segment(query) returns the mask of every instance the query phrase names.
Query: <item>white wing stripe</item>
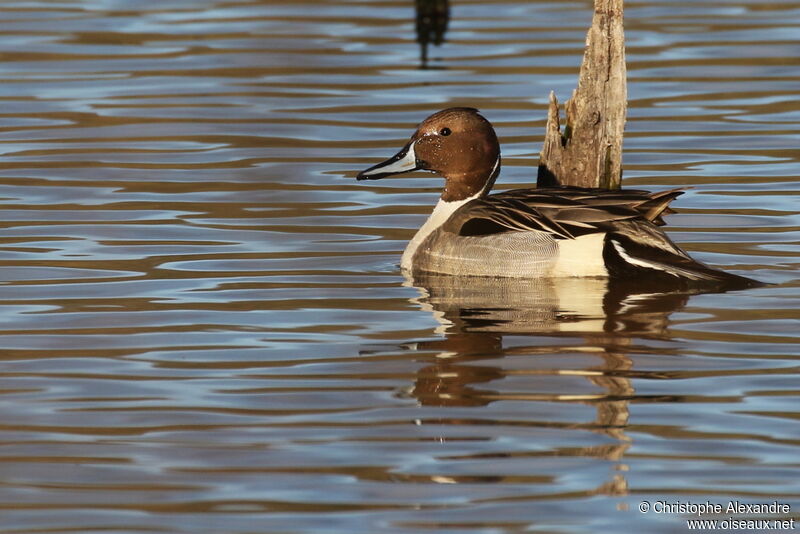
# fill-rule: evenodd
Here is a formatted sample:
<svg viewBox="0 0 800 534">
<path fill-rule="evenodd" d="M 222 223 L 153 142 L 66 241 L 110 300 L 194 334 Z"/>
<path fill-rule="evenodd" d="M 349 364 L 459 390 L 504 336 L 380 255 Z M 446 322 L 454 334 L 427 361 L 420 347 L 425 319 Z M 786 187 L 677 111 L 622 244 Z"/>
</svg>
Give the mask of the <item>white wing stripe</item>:
<svg viewBox="0 0 800 534">
<path fill-rule="evenodd" d="M 658 270 L 679 278 L 682 276 L 692 280 L 713 280 L 714 278 L 705 274 L 676 266 L 658 262 L 651 262 L 630 256 L 618 241 L 612 239 L 610 240 L 618 254 L 626 261 L 632 265 L 640 267 Z"/>
<path fill-rule="evenodd" d="M 615 249 L 622 259 L 634 266 L 658 270 L 675 276 L 679 276 L 678 275 L 665 269 L 664 268 L 663 264 L 656 263 L 652 263 L 630 256 L 624 248 L 618 241 L 611 239 L 611 242 Z"/>
</svg>

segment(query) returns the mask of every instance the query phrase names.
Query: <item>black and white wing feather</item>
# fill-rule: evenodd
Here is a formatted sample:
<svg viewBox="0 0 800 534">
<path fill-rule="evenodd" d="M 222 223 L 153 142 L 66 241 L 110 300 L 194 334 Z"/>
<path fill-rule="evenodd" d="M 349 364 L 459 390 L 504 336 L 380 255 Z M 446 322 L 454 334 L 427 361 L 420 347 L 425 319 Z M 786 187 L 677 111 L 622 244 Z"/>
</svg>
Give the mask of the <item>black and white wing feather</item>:
<svg viewBox="0 0 800 534">
<path fill-rule="evenodd" d="M 615 223 L 628 220 L 645 219 L 657 225 L 664 224 L 660 217 L 668 208 L 668 203 L 681 194 L 680 189 L 656 193 L 638 190 L 614 191 L 598 189 L 567 188 L 513 190 L 477 199 L 463 206 L 448 222 L 447 230 L 462 236 L 488 235 L 512 231 L 540 231 L 548 233 L 557 239 L 571 239 L 591 233 L 605 232 Z"/>
<path fill-rule="evenodd" d="M 649 222 L 641 220 L 633 220 L 617 224 L 613 229 L 606 234 L 603 254 L 606 266 L 612 279 L 627 280 L 637 280 L 648 279 L 653 282 L 662 283 L 676 283 L 687 288 L 702 286 L 715 286 L 721 289 L 740 289 L 762 285 L 757 281 L 712 268 L 692 258 L 670 240 L 666 234 Z"/>
<path fill-rule="evenodd" d="M 568 188 L 549 188 L 545 189 L 513 190 L 473 200 L 462 207 L 445 223 L 444 229 L 460 236 L 488 236 L 512 232 L 542 232 L 557 240 L 572 240 L 587 234 L 604 233 L 603 259 L 612 279 L 639 280 L 645 278 L 663 283 L 678 282 L 681 286 L 712 285 L 732 289 L 760 285 L 758 282 L 709 267 L 693 259 L 669 239 L 657 226 L 663 225 L 662 214 L 670 212 L 669 203 L 681 194 L 682 190 L 672 190 L 656 193 L 638 190 L 612 191 L 596 189 Z"/>
</svg>

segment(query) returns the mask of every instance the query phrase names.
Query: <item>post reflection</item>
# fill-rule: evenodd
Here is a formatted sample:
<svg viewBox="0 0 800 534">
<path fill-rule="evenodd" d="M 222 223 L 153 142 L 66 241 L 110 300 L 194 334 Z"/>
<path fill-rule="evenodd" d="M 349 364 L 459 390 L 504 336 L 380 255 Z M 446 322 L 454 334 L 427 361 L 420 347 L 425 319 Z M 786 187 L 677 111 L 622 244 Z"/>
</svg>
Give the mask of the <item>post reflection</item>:
<svg viewBox="0 0 800 534">
<path fill-rule="evenodd" d="M 449 21 L 449 0 L 416 0 L 415 4 L 416 12 L 416 31 L 417 41 L 420 46 L 420 68 L 424 69 L 428 69 L 428 48 L 429 44 L 439 45 L 443 44 Z"/>
<path fill-rule="evenodd" d="M 420 404 L 431 406 L 483 406 L 496 401 L 526 401 L 584 403 L 595 408 L 595 420 L 575 425 L 613 437 L 613 444 L 586 447 L 577 454 L 617 462 L 619 471 L 589 492 L 620 496 L 628 491 L 622 459 L 632 440 L 624 433 L 630 418 L 630 403 L 636 393 L 629 377 L 633 366 L 629 355 L 634 337 L 666 338 L 670 314 L 684 306 L 689 297 L 688 293 L 660 293 L 633 286 L 611 285 L 604 279 L 519 280 L 472 277 L 468 278 L 430 274 L 416 274 L 406 281 L 420 292 L 417 303 L 436 317 L 442 339 L 417 343 L 417 349 L 436 352 L 433 361 L 419 369 L 410 392 Z M 553 355 L 582 354 L 584 367 L 554 364 Z M 552 392 L 557 380 L 585 380 L 588 387 L 581 386 L 572 391 Z M 542 384 L 542 390 L 511 390 L 499 381 L 526 379 L 525 384 Z M 508 362 L 518 356 L 521 362 L 531 362 L 531 355 L 550 363 L 521 366 Z M 504 344 L 513 335 L 513 343 Z"/>
</svg>

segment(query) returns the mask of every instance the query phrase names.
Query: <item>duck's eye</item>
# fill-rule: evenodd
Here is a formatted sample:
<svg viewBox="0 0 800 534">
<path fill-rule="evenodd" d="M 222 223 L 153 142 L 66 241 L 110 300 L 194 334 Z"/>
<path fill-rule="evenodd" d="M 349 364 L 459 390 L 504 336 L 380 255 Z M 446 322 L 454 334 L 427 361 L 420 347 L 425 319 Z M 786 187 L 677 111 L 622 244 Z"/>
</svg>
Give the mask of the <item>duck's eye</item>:
<svg viewBox="0 0 800 534">
<path fill-rule="evenodd" d="M 443 136 L 447 136 L 451 134 L 451 130 L 449 128 L 445 127 L 441 129 L 439 133 Z"/>
</svg>

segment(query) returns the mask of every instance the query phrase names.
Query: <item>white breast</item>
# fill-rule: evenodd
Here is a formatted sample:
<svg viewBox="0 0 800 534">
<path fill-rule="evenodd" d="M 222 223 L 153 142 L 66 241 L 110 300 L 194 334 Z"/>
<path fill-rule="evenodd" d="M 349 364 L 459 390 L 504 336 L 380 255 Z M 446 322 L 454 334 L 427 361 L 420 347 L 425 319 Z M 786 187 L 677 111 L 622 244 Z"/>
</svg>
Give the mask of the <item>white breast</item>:
<svg viewBox="0 0 800 534">
<path fill-rule="evenodd" d="M 480 195 L 479 194 L 464 200 L 449 202 L 440 199 L 429 217 L 408 244 L 401 258 L 401 269 L 411 270 L 413 257 L 422 242 L 433 232 L 446 222 L 455 211 L 462 206 Z"/>
</svg>

